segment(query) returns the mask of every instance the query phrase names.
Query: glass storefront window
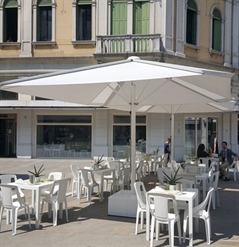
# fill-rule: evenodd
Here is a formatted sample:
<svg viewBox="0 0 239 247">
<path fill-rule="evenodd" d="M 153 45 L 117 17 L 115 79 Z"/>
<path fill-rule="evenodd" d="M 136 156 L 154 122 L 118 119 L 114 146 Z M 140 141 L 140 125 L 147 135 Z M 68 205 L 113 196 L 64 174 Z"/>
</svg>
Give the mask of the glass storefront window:
<svg viewBox="0 0 239 247">
<path fill-rule="evenodd" d="M 185 120 L 185 155 L 195 156 L 197 152 L 197 148 L 199 144 L 203 143 L 205 146 L 207 151 L 209 152 L 209 145 L 211 136 L 213 132 L 217 130 L 217 118 L 202 118 L 186 117 Z"/>
<path fill-rule="evenodd" d="M 116 158 L 125 158 L 130 155 L 130 143 L 131 131 L 129 123 L 130 123 L 130 116 L 114 116 L 113 137 L 113 145 L 114 149 L 113 152 L 113 156 Z M 137 116 L 136 119 L 136 151 L 138 151 L 142 153 L 146 153 L 146 116 Z"/>
<path fill-rule="evenodd" d="M 80 157 L 84 158 L 91 157 L 92 137 L 92 128 L 91 124 L 85 124 L 85 122 L 91 123 L 91 116 L 38 116 L 37 135 L 37 157 L 66 157 L 73 158 Z M 54 121 L 54 123 L 50 122 Z"/>
</svg>

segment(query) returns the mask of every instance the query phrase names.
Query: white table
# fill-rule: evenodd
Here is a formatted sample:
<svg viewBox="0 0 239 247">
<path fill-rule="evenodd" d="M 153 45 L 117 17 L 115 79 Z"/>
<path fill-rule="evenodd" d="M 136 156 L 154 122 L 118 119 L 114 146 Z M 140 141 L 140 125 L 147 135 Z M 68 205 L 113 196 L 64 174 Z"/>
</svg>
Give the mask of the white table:
<svg viewBox="0 0 239 247">
<path fill-rule="evenodd" d="M 92 172 L 95 174 L 96 174 L 100 175 L 101 179 L 100 186 L 100 201 L 102 202 L 104 198 L 103 199 L 103 194 L 104 188 L 103 190 L 104 180 L 104 175 L 112 172 L 113 174 L 113 180 L 115 180 L 115 168 L 111 168 L 96 170 L 92 170 L 92 169 L 91 167 L 84 167 L 84 169 L 88 169 L 93 171 Z"/>
<path fill-rule="evenodd" d="M 49 181 L 47 180 L 38 184 L 32 184 L 28 181 L 30 180 L 23 180 L 23 182 L 18 182 L 8 183 L 18 187 L 21 189 L 27 190 L 31 190 L 32 192 L 32 206 L 35 210 L 35 218 L 36 222 L 35 225 L 36 229 L 38 229 L 40 224 L 40 198 L 41 190 L 46 188 L 51 187 L 54 181 Z"/>
<path fill-rule="evenodd" d="M 193 207 L 198 205 L 198 191 L 199 190 L 190 188 L 185 191 L 181 192 L 183 193 L 174 194 L 175 196 L 176 201 L 188 201 L 188 205 L 189 221 L 189 246 L 193 246 Z M 150 230 L 149 232 L 150 226 L 150 215 L 149 206 L 147 200 L 146 201 L 146 240 L 149 241 L 150 239 Z M 150 192 L 157 193 L 157 189 L 153 189 L 147 192 L 148 193 Z M 196 220 L 196 225 L 195 227 L 197 232 L 198 230 L 198 220 Z"/>
<path fill-rule="evenodd" d="M 206 193 L 208 177 L 208 173 L 204 173 L 200 175 L 200 174 L 187 173 L 183 173 L 178 176 L 182 177 L 184 179 L 189 179 L 202 181 L 203 198 L 202 200 L 204 200 L 206 197 Z M 180 180 L 179 181 L 180 183 Z"/>
</svg>

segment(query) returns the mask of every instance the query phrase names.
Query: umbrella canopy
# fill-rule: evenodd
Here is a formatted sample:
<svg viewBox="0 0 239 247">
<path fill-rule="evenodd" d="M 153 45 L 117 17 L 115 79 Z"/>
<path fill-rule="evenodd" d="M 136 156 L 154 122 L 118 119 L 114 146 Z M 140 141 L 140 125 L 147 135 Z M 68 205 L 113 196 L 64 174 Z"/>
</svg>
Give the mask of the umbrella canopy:
<svg viewBox="0 0 239 247">
<path fill-rule="evenodd" d="M 131 111 L 131 161 L 132 173 L 131 182 L 135 182 L 135 116 L 137 111 L 143 108 L 150 109 L 164 105 L 172 106 L 184 104 L 185 105 L 229 101 L 231 100 L 231 79 L 233 74 L 229 73 L 164 63 L 154 62 L 141 60 L 137 57 L 130 57 L 126 60 L 66 71 L 27 78 L 6 82 L 1 84 L 1 89 L 10 91 L 69 102 L 97 106 L 103 106 L 121 110 L 122 108 L 127 111 Z"/>
</svg>

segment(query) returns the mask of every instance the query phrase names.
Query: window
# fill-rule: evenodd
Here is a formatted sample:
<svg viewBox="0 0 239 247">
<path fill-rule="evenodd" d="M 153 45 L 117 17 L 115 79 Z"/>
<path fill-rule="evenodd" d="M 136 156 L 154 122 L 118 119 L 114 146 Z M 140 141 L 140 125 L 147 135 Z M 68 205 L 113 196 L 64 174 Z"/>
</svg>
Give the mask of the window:
<svg viewBox="0 0 239 247">
<path fill-rule="evenodd" d="M 125 0 L 114 0 L 112 1 L 111 10 L 111 34 L 114 35 L 127 34 L 127 1 Z"/>
<path fill-rule="evenodd" d="M 212 22 L 212 49 L 217 51 L 221 51 L 221 37 L 222 29 L 221 25 L 222 21 L 221 15 L 218 9 L 214 9 L 213 13 Z"/>
<path fill-rule="evenodd" d="M 78 3 L 76 10 L 76 40 L 91 40 L 92 38 L 92 6 L 91 1 L 83 0 L 79 0 Z"/>
<path fill-rule="evenodd" d="M 37 41 L 51 41 L 52 39 L 52 4 L 51 0 L 40 0 L 39 2 L 38 0 L 37 13 Z"/>
<path fill-rule="evenodd" d="M 210 138 L 211 138 L 213 132 L 217 131 L 218 119 L 216 118 L 204 118 L 186 117 L 185 120 L 185 154 L 188 155 L 192 156 L 196 155 L 197 151 L 198 145 L 202 143 L 206 146 L 206 151 L 209 151 Z"/>
<path fill-rule="evenodd" d="M 2 90 L 0 90 L 0 100 L 18 100 L 18 94 L 16 93 L 6 91 Z"/>
<path fill-rule="evenodd" d="M 142 1 L 134 0 L 134 4 L 133 23 L 133 33 L 136 34 L 149 34 L 149 22 L 150 6 L 150 2 L 148 1 Z"/>
<path fill-rule="evenodd" d="M 130 120 L 130 116 L 120 116 L 116 115 L 118 116 L 114 116 L 113 137 L 113 145 L 114 149 L 113 152 L 113 156 L 116 158 L 125 158 L 130 152 L 130 141 L 131 135 Z M 146 153 L 146 116 L 137 116 L 136 119 L 136 150 L 141 152 Z"/>
<path fill-rule="evenodd" d="M 66 157 L 72 158 L 91 157 L 92 133 L 92 117 L 89 115 L 78 116 L 72 115 L 39 115 L 37 118 L 37 157 Z"/>
<path fill-rule="evenodd" d="M 17 0 L 7 0 L 4 2 L 3 9 L 3 42 L 17 42 L 18 38 L 18 4 Z"/>
<path fill-rule="evenodd" d="M 196 4 L 194 0 L 188 0 L 187 7 L 187 18 L 186 37 L 186 41 L 188 44 L 197 45 L 197 8 Z"/>
</svg>

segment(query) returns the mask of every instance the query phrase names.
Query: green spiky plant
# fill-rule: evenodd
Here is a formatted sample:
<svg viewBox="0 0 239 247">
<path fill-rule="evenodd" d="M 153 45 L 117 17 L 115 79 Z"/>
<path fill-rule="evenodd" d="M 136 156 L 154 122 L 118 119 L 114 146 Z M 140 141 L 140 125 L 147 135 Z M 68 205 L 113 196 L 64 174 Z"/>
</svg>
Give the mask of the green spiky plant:
<svg viewBox="0 0 239 247">
<path fill-rule="evenodd" d="M 29 170 L 27 171 L 36 177 L 44 176 L 41 174 L 43 172 L 45 168 L 43 168 L 44 164 L 43 163 L 39 169 L 38 170 L 34 164 L 34 171 L 29 171 Z"/>
<path fill-rule="evenodd" d="M 104 153 L 102 156 L 98 156 L 97 160 L 95 160 L 95 164 L 93 164 L 97 166 L 101 165 L 101 164 L 104 160 L 103 159 Z"/>
<path fill-rule="evenodd" d="M 174 175 L 172 173 L 169 177 L 163 170 L 164 177 L 163 179 L 164 183 L 166 183 L 170 185 L 175 185 L 180 182 L 178 181 L 183 178 L 182 177 L 178 178 L 177 179 L 177 174 L 181 166 L 179 166 L 176 171 Z"/>
</svg>

